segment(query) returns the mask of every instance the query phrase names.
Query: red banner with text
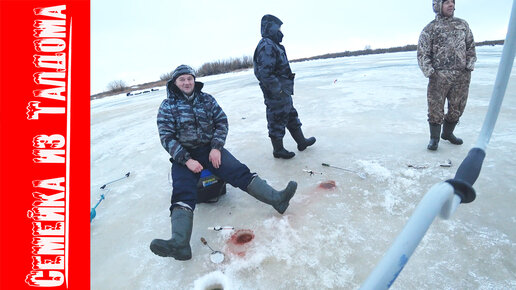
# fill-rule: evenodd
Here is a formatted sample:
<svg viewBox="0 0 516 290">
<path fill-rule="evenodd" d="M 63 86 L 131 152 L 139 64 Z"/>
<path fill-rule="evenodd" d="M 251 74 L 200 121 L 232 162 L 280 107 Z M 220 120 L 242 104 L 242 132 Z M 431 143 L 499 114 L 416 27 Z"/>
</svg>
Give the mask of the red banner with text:
<svg viewBox="0 0 516 290">
<path fill-rule="evenodd" d="M 89 1 L 16 1 L 0 0 L 0 139 L 0 289 L 21 289 L 37 287 L 50 287 L 70 289 L 90 289 L 90 230 L 89 226 L 90 178 L 90 7 Z"/>
</svg>

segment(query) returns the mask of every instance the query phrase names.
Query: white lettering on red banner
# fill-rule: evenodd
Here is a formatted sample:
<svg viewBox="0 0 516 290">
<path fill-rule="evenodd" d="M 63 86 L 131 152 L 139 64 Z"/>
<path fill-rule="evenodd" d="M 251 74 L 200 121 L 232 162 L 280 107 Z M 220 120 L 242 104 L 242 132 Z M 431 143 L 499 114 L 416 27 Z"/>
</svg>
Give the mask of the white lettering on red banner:
<svg viewBox="0 0 516 290">
<path fill-rule="evenodd" d="M 63 285 L 67 278 L 67 255 L 68 251 L 67 222 L 67 185 L 68 172 L 65 176 L 59 176 L 48 179 L 33 180 L 32 185 L 34 189 L 32 207 L 27 213 L 27 217 L 32 220 L 32 270 L 26 277 L 25 282 L 31 286 L 40 287 L 55 287 Z M 66 15 L 66 4 L 52 7 L 37 8 L 33 10 L 37 18 L 34 22 L 34 47 L 35 53 L 33 62 L 35 70 L 33 81 L 38 86 L 33 92 L 34 99 L 27 102 L 27 119 L 35 121 L 41 120 L 66 113 L 69 97 L 67 76 L 69 64 L 68 60 L 70 47 L 67 41 L 71 33 L 67 26 Z M 32 140 L 33 153 L 33 162 L 45 166 L 50 166 L 44 164 L 67 164 L 66 134 L 46 134 L 35 135 Z M 56 101 L 63 103 L 56 106 Z"/>
</svg>

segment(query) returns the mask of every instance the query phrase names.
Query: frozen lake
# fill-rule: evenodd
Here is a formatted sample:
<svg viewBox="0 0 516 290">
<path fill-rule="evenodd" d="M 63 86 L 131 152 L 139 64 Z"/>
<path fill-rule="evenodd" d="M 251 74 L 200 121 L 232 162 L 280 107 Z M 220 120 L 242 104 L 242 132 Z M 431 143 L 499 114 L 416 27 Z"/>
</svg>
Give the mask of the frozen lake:
<svg viewBox="0 0 516 290">
<path fill-rule="evenodd" d="M 102 193 L 106 198 L 96 209 L 97 215 L 91 224 L 91 289 L 210 289 L 211 281 L 222 283 L 226 289 L 356 289 L 363 283 L 403 227 L 426 192 L 436 183 L 453 178 L 458 166 L 476 142 L 490 99 L 502 50 L 501 46 L 476 48 L 478 59 L 472 79 L 468 104 L 455 133 L 465 141 L 460 147 L 441 140 L 437 152 L 426 150 L 429 138 L 426 101 L 426 80 L 418 68 L 415 52 L 408 52 L 310 61 L 291 64 L 296 76 L 294 101 L 306 136 L 316 136 L 317 144 L 299 153 L 291 136 L 285 137 L 285 147 L 297 154 L 292 160 L 275 160 L 267 133 L 263 97 L 252 70 L 197 79 L 205 83 L 204 90 L 215 97 L 228 116 L 229 130 L 226 147 L 236 157 L 276 188 L 283 188 L 290 179 L 298 182 L 298 190 L 284 215 L 280 215 L 271 207 L 228 185 L 228 192 L 215 204 L 199 204 L 195 211 L 191 242 L 193 258 L 185 262 L 155 256 L 148 248 L 153 238 L 171 238 L 169 211 L 171 188 L 168 176 L 170 169 L 169 155 L 160 144 L 156 123 L 157 110 L 166 93 L 164 87 L 149 93 L 132 96 L 121 95 L 91 101 L 91 206 L 95 205 Z M 513 70 L 497 124 L 490 142 L 479 179 L 475 183 L 477 198 L 473 203 L 461 205 L 450 220 L 436 219 L 391 289 L 516 289 L 516 177 L 516 74 Z M 251 229 L 255 235 L 244 256 L 234 255 L 227 244 L 232 232 L 208 230 L 214 226 L 231 226 L 237 229 Z M 215 265 L 209 259 L 210 250 L 199 241 L 203 236 L 213 249 L 226 253 L 226 261 Z M 321 166 L 322 162 L 368 174 L 365 179 L 346 171 Z M 104 183 L 124 176 L 129 171 L 130 177 L 107 186 L 106 190 L 99 189 Z M 337 186 L 331 190 L 319 188 L 319 183 L 333 180 Z M 452 168 L 438 166 L 449 158 Z M 426 167 L 417 170 L 408 164 Z M 312 170 L 318 173 L 311 175 L 303 170 Z"/>
</svg>

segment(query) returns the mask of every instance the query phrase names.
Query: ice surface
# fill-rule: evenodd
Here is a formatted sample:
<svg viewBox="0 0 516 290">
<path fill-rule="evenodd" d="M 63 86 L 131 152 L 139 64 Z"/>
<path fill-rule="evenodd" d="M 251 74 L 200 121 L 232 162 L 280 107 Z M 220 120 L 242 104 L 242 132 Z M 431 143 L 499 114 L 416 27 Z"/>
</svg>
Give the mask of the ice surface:
<svg viewBox="0 0 516 290">
<path fill-rule="evenodd" d="M 472 79 L 468 104 L 455 133 L 466 142 L 460 147 L 442 140 L 436 153 L 426 150 L 430 132 L 426 120 L 426 81 L 417 65 L 415 52 L 408 52 L 310 61 L 291 64 L 296 76 L 294 101 L 306 136 L 316 136 L 317 144 L 300 153 L 290 137 L 285 138 L 285 146 L 297 154 L 292 160 L 275 160 L 267 133 L 263 97 L 252 70 L 198 79 L 205 82 L 204 91 L 213 94 L 228 116 L 230 125 L 226 148 L 276 188 L 283 188 L 290 179 L 299 182 L 298 190 L 285 214 L 280 216 L 273 208 L 230 186 L 226 195 L 216 204 L 200 204 L 195 211 L 191 244 L 194 258 L 185 262 L 155 256 L 148 248 L 153 238 L 170 238 L 169 206 L 171 190 L 168 178 L 170 167 L 169 156 L 160 144 L 156 124 L 157 110 L 166 93 L 164 89 L 134 96 L 122 95 L 91 101 L 91 206 L 95 205 L 103 192 L 106 198 L 96 209 L 97 215 L 91 225 L 91 289 L 209 289 L 218 285 L 228 289 L 354 289 L 361 285 L 401 230 L 419 202 L 432 185 L 453 177 L 458 166 L 476 141 L 489 104 L 502 47 L 477 47 L 478 60 Z M 475 185 L 477 198 L 473 203 L 460 206 L 450 220 L 436 219 L 391 289 L 516 289 L 516 212 L 514 208 L 516 193 L 516 121 L 516 76 L 513 72 L 481 173 Z M 251 229 L 255 235 L 243 257 L 231 254 L 226 244 L 232 232 L 207 230 L 214 226 L 232 226 L 236 229 Z M 200 242 L 203 236 L 211 247 L 226 253 L 226 261 L 218 265 L 209 261 L 210 250 Z M 321 166 L 322 162 L 368 174 L 365 180 L 347 171 Z M 335 181 L 337 187 L 332 190 L 317 188 L 323 181 Z M 130 177 L 99 189 L 106 182 L 122 177 L 130 171 Z M 449 158 L 453 167 L 445 168 L 438 165 Z M 418 170 L 410 165 L 427 166 Z M 311 175 L 303 169 L 317 172 Z"/>
</svg>

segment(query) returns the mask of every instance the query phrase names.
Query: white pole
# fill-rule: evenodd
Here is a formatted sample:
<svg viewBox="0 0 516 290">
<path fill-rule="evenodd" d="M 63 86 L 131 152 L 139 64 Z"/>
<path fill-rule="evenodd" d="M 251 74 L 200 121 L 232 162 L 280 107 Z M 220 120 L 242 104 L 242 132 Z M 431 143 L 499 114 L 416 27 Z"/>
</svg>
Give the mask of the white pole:
<svg viewBox="0 0 516 290">
<path fill-rule="evenodd" d="M 452 203 L 455 195 L 453 186 L 446 182 L 435 184 L 423 198 L 402 231 L 376 267 L 364 283 L 361 288 L 365 290 L 374 289 L 388 289 L 395 280 L 422 239 L 435 218 L 442 210 L 443 206 L 447 204 Z"/>
<path fill-rule="evenodd" d="M 487 113 L 475 147 L 485 150 L 492 134 L 500 109 L 505 93 L 515 57 L 516 49 L 516 0 L 513 3 L 511 15 L 507 35 L 505 40 L 501 59 L 492 95 Z"/>
</svg>

